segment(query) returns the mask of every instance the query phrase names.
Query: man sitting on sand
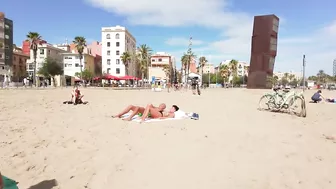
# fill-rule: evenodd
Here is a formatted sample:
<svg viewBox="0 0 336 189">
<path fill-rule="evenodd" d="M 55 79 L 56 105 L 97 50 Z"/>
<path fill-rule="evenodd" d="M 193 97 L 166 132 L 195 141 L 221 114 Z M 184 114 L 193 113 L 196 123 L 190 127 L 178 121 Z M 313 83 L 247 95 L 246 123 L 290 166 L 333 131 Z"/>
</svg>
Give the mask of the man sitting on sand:
<svg viewBox="0 0 336 189">
<path fill-rule="evenodd" d="M 322 95 L 321 93 L 323 92 L 320 90 L 319 90 L 315 93 L 314 94 L 311 98 L 311 101 L 312 99 L 313 103 L 317 103 L 323 101 L 321 100 L 325 99 Z"/>
<path fill-rule="evenodd" d="M 131 111 L 133 112 L 127 117 L 122 120 L 131 121 L 134 116 L 138 114 L 139 116 L 143 116 L 143 115 L 147 109 L 151 109 L 151 111 L 149 114 L 148 112 L 146 116 L 149 117 L 155 118 L 162 117 L 163 113 L 164 109 L 165 111 L 166 105 L 163 103 L 161 103 L 158 108 L 152 105 L 153 104 L 148 104 L 146 108 L 139 106 L 130 105 L 123 110 L 123 111 L 116 115 L 112 116 L 114 118 L 120 118 Z M 151 112 L 152 112 L 154 113 L 152 114 Z"/>
<path fill-rule="evenodd" d="M 141 117 L 141 123 L 145 121 L 147 117 L 150 117 L 155 119 L 159 119 L 174 118 L 175 116 L 175 112 L 179 110 L 179 109 L 180 108 L 175 105 L 173 105 L 169 111 L 170 112 L 159 111 L 154 107 L 152 105 L 148 105 L 145 110 L 142 116 Z"/>
</svg>

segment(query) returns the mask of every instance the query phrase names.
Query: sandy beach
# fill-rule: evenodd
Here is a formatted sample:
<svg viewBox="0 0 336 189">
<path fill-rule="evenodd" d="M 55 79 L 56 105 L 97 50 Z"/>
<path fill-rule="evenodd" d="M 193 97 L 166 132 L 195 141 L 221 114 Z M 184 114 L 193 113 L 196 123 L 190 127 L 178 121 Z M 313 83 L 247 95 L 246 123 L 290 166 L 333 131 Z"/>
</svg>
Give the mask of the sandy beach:
<svg viewBox="0 0 336 189">
<path fill-rule="evenodd" d="M 336 189 L 336 143 L 325 139 L 323 135 L 336 134 L 336 104 L 307 104 L 307 118 L 302 118 L 292 115 L 257 111 L 258 101 L 264 90 L 230 89 L 212 89 L 204 90 L 201 96 L 192 96 L 190 92 L 174 92 L 124 91 L 97 89 L 82 89 L 85 99 L 89 101 L 89 105 L 65 105 L 61 103 L 69 99 L 71 88 L 64 89 L 32 90 L 0 90 L 0 171 L 5 175 L 19 182 L 19 189 L 31 188 L 40 189 L 58 188 L 67 189 L 80 189 L 84 188 L 95 189 L 111 188 L 118 189 L 283 189 Z M 198 112 L 201 120 L 179 120 L 148 123 L 127 122 L 109 117 L 130 104 L 145 105 L 149 103 L 157 104 L 165 101 L 168 107 L 176 103 L 184 112 Z M 54 184 L 38 187 L 40 182 L 56 180 L 58 185 L 53 187 Z M 336 92 L 324 91 L 323 95 L 336 97 Z M 308 100 L 314 91 L 306 91 L 305 94 Z"/>
</svg>

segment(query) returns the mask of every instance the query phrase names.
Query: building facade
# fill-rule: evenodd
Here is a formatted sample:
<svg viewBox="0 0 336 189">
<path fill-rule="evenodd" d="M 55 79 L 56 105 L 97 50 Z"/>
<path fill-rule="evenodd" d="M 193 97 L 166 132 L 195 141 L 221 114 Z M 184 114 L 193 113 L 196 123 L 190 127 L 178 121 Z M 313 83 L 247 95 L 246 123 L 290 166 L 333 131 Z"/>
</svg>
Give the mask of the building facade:
<svg viewBox="0 0 336 189">
<path fill-rule="evenodd" d="M 164 80 L 168 81 L 170 77 L 172 81 L 173 78 L 173 70 L 175 67 L 175 57 L 167 53 L 163 52 L 157 52 L 157 53 L 152 55 L 149 69 L 149 79 L 151 80 L 155 79 L 156 80 Z M 169 69 L 168 73 L 165 72 L 165 69 Z"/>
<path fill-rule="evenodd" d="M 12 71 L 12 81 L 16 82 L 20 82 L 24 79 L 23 78 L 27 77 L 26 62 L 30 57 L 29 56 L 29 55 L 24 54 L 21 48 L 14 48 L 13 50 L 13 54 Z"/>
<path fill-rule="evenodd" d="M 250 67 L 247 88 L 259 88 L 257 89 L 271 88 L 272 86 L 267 83 L 267 77 L 273 75 L 273 71 L 275 62 L 275 58 L 277 54 L 277 43 L 279 23 L 279 18 L 274 15 L 265 15 L 261 16 L 255 16 L 254 21 L 252 39 L 251 50 Z"/>
<path fill-rule="evenodd" d="M 203 74 L 210 73 L 210 74 L 214 74 L 215 72 L 215 68 L 214 64 L 210 63 L 206 63 L 203 68 L 202 71 Z"/>
<path fill-rule="evenodd" d="M 236 75 L 240 77 L 244 76 L 248 76 L 249 66 L 250 65 L 243 61 L 238 61 L 237 67 L 237 71 Z M 221 65 L 229 65 L 232 60 L 226 60 L 222 61 L 219 65 L 219 69 Z"/>
<path fill-rule="evenodd" d="M 51 58 L 56 60 L 60 62 L 61 65 L 62 63 L 63 59 L 62 53 L 66 53 L 66 51 L 60 48 L 54 46 L 50 44 L 45 43 L 38 46 L 36 61 L 36 72 L 43 66 L 43 62 L 44 64 L 46 58 Z M 30 50 L 30 59 L 27 60 L 27 71 L 29 76 L 31 77 L 33 76 L 34 68 L 34 61 L 33 50 Z"/>
<path fill-rule="evenodd" d="M 302 79 L 303 77 L 302 73 L 298 72 L 288 71 L 290 72 L 275 72 L 274 71 L 273 76 L 277 76 L 278 78 L 278 80 L 280 80 L 284 78 L 285 78 L 290 81 L 291 80 L 295 79 L 298 80 Z"/>
<path fill-rule="evenodd" d="M 66 52 L 68 53 L 62 53 L 62 61 L 64 65 L 64 75 L 67 76 L 75 77 L 76 75 L 76 73 L 80 73 L 81 69 L 80 61 L 78 53 L 72 53 Z M 90 72 L 94 74 L 95 72 L 95 57 L 91 55 L 87 54 L 83 54 L 82 65 L 83 71 L 86 69 L 90 71 Z"/>
<path fill-rule="evenodd" d="M 128 30 L 124 27 L 118 25 L 114 27 L 103 27 L 102 30 L 102 73 L 109 74 L 117 76 L 124 76 L 126 72 L 124 64 L 121 59 L 121 55 L 125 52 L 128 52 L 133 55 L 136 51 L 136 40 Z"/>
<path fill-rule="evenodd" d="M 22 44 L 22 52 L 25 54 L 30 56 L 30 41 L 26 40 L 27 41 L 23 41 Z M 47 41 L 43 40 L 41 40 L 40 43 L 43 44 L 47 43 Z"/>
<path fill-rule="evenodd" d="M 13 21 L 7 18 L 6 18 L 4 13 L 0 12 L 0 81 L 4 81 L 11 78 L 12 74 L 12 69 L 11 71 L 13 59 Z"/>
</svg>

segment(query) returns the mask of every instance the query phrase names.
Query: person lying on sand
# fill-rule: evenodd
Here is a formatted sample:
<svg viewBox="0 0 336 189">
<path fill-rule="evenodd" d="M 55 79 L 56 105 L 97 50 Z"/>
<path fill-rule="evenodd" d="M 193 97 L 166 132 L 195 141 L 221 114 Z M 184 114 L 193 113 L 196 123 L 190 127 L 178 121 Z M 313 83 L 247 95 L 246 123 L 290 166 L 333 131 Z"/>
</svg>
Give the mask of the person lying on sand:
<svg viewBox="0 0 336 189">
<path fill-rule="evenodd" d="M 324 98 L 325 99 L 322 95 L 321 93 L 323 92 L 320 90 L 319 90 L 315 93 L 314 94 L 311 98 L 311 100 L 315 103 L 321 102 Z"/>
<path fill-rule="evenodd" d="M 131 121 L 134 116 L 138 114 L 139 116 L 143 116 L 144 112 L 145 112 L 146 108 L 140 106 L 130 105 L 129 105 L 122 111 L 120 113 L 113 116 L 111 117 L 116 118 L 120 118 L 131 111 L 133 112 L 128 117 L 123 119 L 123 120 L 127 121 Z M 147 112 L 147 117 L 157 117 L 157 112 L 158 112 L 162 115 L 161 111 L 162 112 L 165 110 L 166 106 L 164 103 L 162 103 L 157 107 L 156 107 L 151 104 L 149 104 L 148 103 L 147 108 L 149 108 L 153 111 L 151 112 L 155 112 L 154 114 L 148 113 Z"/>
<path fill-rule="evenodd" d="M 174 118 L 175 116 L 175 112 L 179 110 L 179 109 L 180 108 L 175 105 L 174 104 L 168 112 L 160 111 L 159 112 L 156 108 L 151 105 L 148 105 L 144 111 L 143 116 L 142 114 L 140 123 L 144 122 L 148 116 L 154 119 L 159 119 Z"/>
<path fill-rule="evenodd" d="M 335 103 L 336 98 L 327 98 L 326 101 L 327 102 L 331 103 Z"/>
<path fill-rule="evenodd" d="M 71 102 L 73 102 L 75 104 L 79 104 L 84 102 L 83 98 L 84 96 L 84 94 L 83 96 L 78 88 L 78 86 L 75 86 L 74 89 L 71 94 Z"/>
</svg>

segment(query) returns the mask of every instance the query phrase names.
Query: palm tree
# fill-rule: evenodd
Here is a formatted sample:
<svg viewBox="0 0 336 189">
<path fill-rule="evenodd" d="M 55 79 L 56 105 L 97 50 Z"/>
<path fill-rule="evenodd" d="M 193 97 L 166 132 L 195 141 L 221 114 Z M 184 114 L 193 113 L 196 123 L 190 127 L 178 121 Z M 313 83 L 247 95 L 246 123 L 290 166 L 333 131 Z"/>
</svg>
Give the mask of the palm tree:
<svg viewBox="0 0 336 189">
<path fill-rule="evenodd" d="M 205 65 L 208 61 L 207 61 L 206 57 L 203 56 L 199 58 L 199 66 L 202 73 L 201 72 L 201 77 L 203 74 L 203 69 Z"/>
<path fill-rule="evenodd" d="M 325 74 L 324 70 L 319 70 L 319 72 L 317 74 L 318 82 L 320 83 L 324 83 L 326 78 L 326 74 Z"/>
<path fill-rule="evenodd" d="M 192 61 L 196 59 L 197 56 L 192 52 L 191 53 L 191 49 L 187 54 L 188 58 L 187 71 L 188 76 L 190 72 L 190 65 Z"/>
<path fill-rule="evenodd" d="M 77 51 L 79 55 L 80 63 L 80 74 L 81 72 L 80 77 L 81 75 L 80 79 L 82 80 L 83 74 L 82 75 L 83 69 L 82 71 L 83 67 L 82 65 L 83 53 L 86 46 L 86 41 L 85 37 L 80 36 L 76 36 L 78 37 L 75 37 L 73 43 L 75 44 Z"/>
<path fill-rule="evenodd" d="M 125 67 L 126 75 L 128 75 L 129 60 L 130 61 L 131 60 L 131 56 L 128 52 L 124 52 L 121 57 L 120 57 Z"/>
<path fill-rule="evenodd" d="M 229 64 L 229 68 L 232 75 L 233 76 L 237 76 L 238 62 L 237 60 L 233 59 L 232 59 Z"/>
<path fill-rule="evenodd" d="M 229 72 L 230 69 L 228 65 L 224 64 L 225 65 L 221 65 L 219 69 L 219 72 L 221 76 L 224 80 L 224 82 L 226 82 L 230 74 L 230 70 Z"/>
<path fill-rule="evenodd" d="M 150 60 L 152 52 L 152 49 L 148 46 L 145 44 L 143 44 L 138 47 L 138 51 L 140 52 L 140 69 L 142 73 L 142 80 L 146 72 L 147 78 L 149 81 L 149 68 Z"/>
<path fill-rule="evenodd" d="M 171 70 L 170 65 L 164 65 L 163 70 L 167 79 L 167 84 L 170 80 Z"/>
<path fill-rule="evenodd" d="M 36 66 L 37 62 L 36 64 L 37 55 L 38 45 L 41 44 L 42 36 L 40 36 L 40 34 L 36 32 L 29 32 L 26 37 L 27 37 L 27 41 L 31 42 L 30 43 L 30 48 L 33 52 L 33 56 L 34 62 L 33 67 L 34 65 L 33 78 L 33 85 L 37 86 L 36 85 L 36 74 L 37 70 Z"/>
<path fill-rule="evenodd" d="M 187 70 L 189 59 L 188 55 L 184 53 L 184 54 L 181 58 L 182 68 L 184 68 L 185 81 L 186 81 L 187 75 Z"/>
<path fill-rule="evenodd" d="M 289 74 L 289 76 L 288 77 L 290 82 L 294 80 L 293 79 L 295 78 L 295 75 L 293 74 Z"/>
</svg>

